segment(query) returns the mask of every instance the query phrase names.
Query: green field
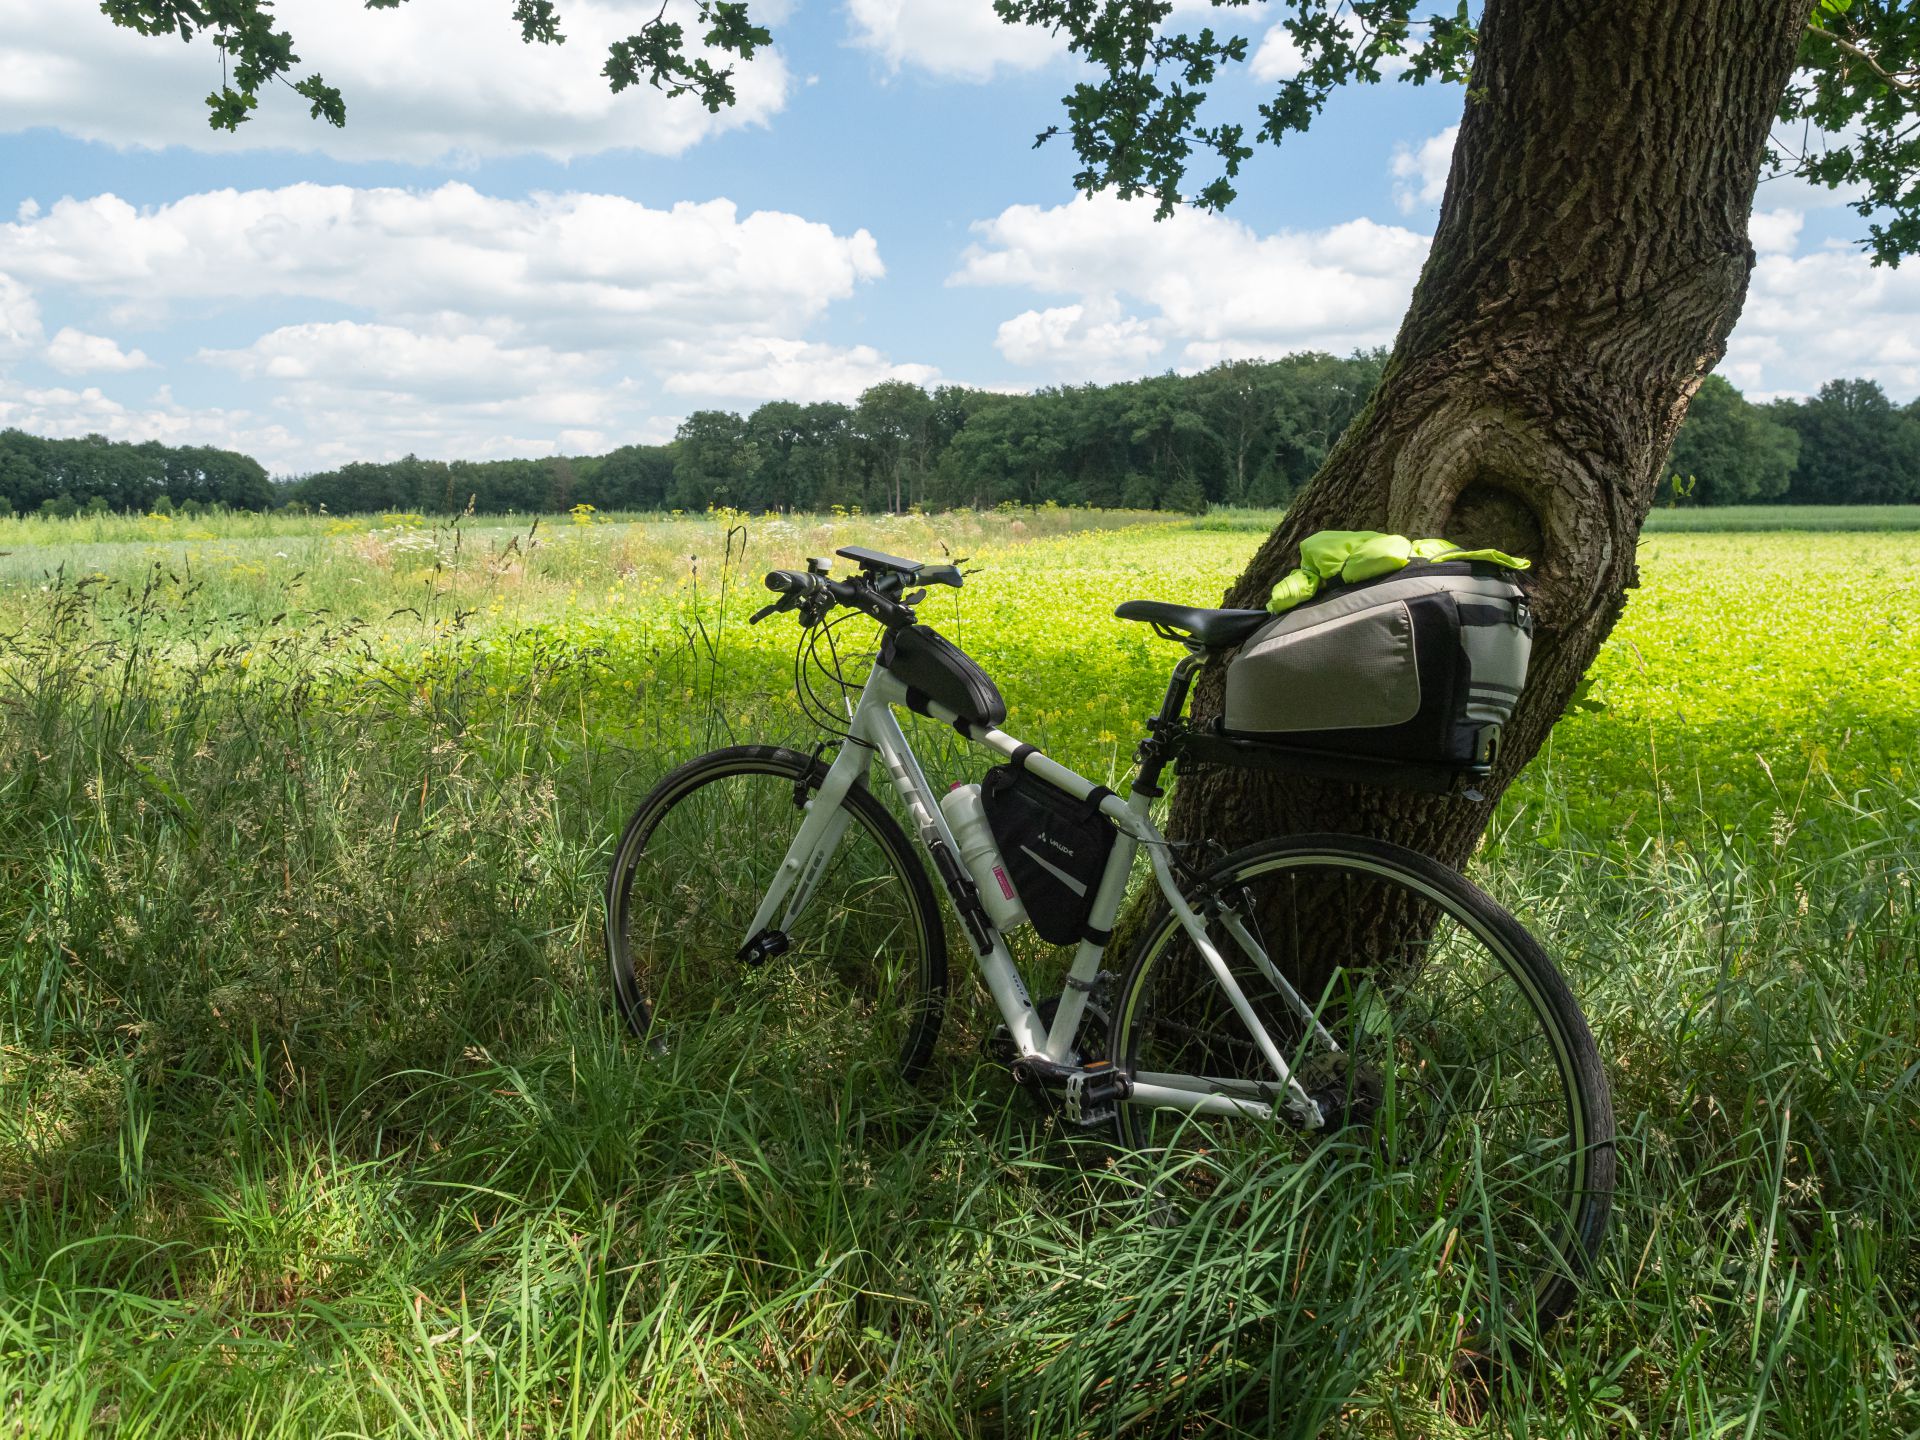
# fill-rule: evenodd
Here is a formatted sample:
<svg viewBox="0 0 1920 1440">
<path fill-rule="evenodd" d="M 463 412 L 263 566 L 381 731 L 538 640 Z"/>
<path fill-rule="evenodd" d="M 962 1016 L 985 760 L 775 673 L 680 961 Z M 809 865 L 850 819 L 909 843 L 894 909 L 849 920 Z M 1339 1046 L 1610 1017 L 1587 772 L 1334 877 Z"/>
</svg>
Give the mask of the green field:
<svg viewBox="0 0 1920 1440">
<path fill-rule="evenodd" d="M 1739 531 L 1900 531 L 1920 529 L 1920 505 L 1743 505 L 1739 506 L 1656 509 L 1649 515 L 1646 530 L 1651 533 Z"/>
<path fill-rule="evenodd" d="M 1014 731 L 1098 778 L 1118 777 L 1174 652 L 1110 611 L 1131 596 L 1214 602 L 1270 520 L 1040 513 L 438 526 L 419 518 L 0 521 L 0 910 L 7 949 L 0 1068 L 0 1419 L 21 1435 L 1066 1435 L 1234 1433 L 1904 1435 L 1920 1429 L 1920 1037 L 1914 857 L 1920 854 L 1920 568 L 1900 533 L 1653 533 L 1591 698 L 1503 802 L 1476 875 L 1559 952 L 1610 1062 L 1624 1149 L 1616 1231 L 1589 1300 L 1492 1399 L 1447 1369 L 1444 1317 L 1402 1316 L 1387 1255 L 1374 1291 L 1323 1295 L 1286 1268 L 1281 1241 L 1200 1224 L 1163 1228 L 1101 1178 L 1111 1158 L 1053 1132 L 956 1038 L 922 1088 L 888 1095 L 726 1094 L 682 1082 L 692 1061 L 644 1062 L 607 1013 L 596 893 L 621 816 L 672 761 L 734 737 L 795 742 L 810 734 L 791 697 L 792 621 L 747 628 L 763 570 L 846 544 L 969 559 L 968 587 L 926 609 L 1002 683 Z M 951 733 L 922 727 L 939 779 L 978 773 Z M 957 1035 L 984 1011 L 963 985 Z"/>
</svg>

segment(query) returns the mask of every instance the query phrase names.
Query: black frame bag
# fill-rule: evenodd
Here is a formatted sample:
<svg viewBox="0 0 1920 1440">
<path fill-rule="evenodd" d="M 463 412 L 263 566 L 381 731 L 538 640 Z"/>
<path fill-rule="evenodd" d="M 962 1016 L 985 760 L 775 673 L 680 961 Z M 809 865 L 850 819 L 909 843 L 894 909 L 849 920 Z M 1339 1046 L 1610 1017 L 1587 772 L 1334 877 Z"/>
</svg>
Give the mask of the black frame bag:
<svg viewBox="0 0 1920 1440">
<path fill-rule="evenodd" d="M 1085 936 L 1092 903 L 1117 837 L 1112 823 L 1099 813 L 1098 800 L 1078 800 L 1010 764 L 991 768 L 981 781 L 982 806 L 1003 863 L 1039 936 L 1052 945 L 1075 944 Z"/>
</svg>

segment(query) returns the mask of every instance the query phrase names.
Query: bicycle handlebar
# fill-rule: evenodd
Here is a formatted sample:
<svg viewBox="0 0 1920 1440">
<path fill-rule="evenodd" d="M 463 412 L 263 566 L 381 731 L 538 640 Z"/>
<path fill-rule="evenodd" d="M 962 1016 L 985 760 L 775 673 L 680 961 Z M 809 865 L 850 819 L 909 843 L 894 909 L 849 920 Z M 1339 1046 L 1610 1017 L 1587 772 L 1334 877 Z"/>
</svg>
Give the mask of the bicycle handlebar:
<svg viewBox="0 0 1920 1440">
<path fill-rule="evenodd" d="M 815 624 L 835 603 L 857 609 L 891 628 L 913 624 L 915 619 L 913 609 L 883 594 L 863 579 L 836 581 L 820 574 L 773 569 L 764 576 L 765 587 L 782 595 L 782 600 L 757 612 L 750 624 L 771 614 L 794 608 L 804 609 L 803 624 Z"/>
</svg>

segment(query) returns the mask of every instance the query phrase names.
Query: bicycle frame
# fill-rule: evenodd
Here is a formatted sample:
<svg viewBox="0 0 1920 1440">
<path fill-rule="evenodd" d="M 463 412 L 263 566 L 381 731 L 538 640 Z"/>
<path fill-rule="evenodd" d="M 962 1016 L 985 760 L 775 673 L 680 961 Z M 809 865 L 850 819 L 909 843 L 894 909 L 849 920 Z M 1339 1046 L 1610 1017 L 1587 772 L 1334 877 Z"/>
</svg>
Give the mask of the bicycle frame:
<svg viewBox="0 0 1920 1440">
<path fill-rule="evenodd" d="M 1105 938 L 1118 915 L 1134 859 L 1144 846 L 1160 891 L 1274 1073 L 1261 1095 L 1249 1094 L 1247 1082 L 1158 1073 L 1130 1075 L 1127 1103 L 1192 1112 L 1285 1119 L 1312 1130 L 1325 1123 L 1318 1104 L 1301 1085 L 1244 994 L 1202 920 L 1179 891 L 1169 859 L 1169 843 L 1149 816 L 1164 758 L 1150 742 L 1143 747 L 1123 799 L 997 728 L 973 724 L 916 691 L 876 663 L 850 718 L 848 736 L 815 796 L 742 942 L 742 951 L 772 927 L 786 933 L 805 911 L 848 824 L 847 793 L 865 784 L 877 756 L 910 816 L 912 827 L 969 936 L 981 975 L 999 1008 L 1020 1058 L 1068 1068 L 1108 941 L 1082 938 L 1066 977 L 1051 1026 L 1045 1027 L 1004 940 L 979 905 L 958 858 L 959 848 L 893 709 L 898 705 L 948 724 L 973 743 L 1015 762 L 1038 779 L 1081 801 L 1104 789 L 1098 808 L 1115 825 L 1118 836 L 1095 893 L 1088 929 Z M 1304 999 L 1284 978 L 1247 927 L 1230 917 L 1227 927 L 1237 944 L 1326 1047 L 1338 1048 Z M 1162 721 L 1176 720 L 1201 657 L 1192 653 L 1176 666 L 1161 712 Z M 1222 1093 L 1222 1084 L 1237 1086 L 1239 1094 Z"/>
</svg>

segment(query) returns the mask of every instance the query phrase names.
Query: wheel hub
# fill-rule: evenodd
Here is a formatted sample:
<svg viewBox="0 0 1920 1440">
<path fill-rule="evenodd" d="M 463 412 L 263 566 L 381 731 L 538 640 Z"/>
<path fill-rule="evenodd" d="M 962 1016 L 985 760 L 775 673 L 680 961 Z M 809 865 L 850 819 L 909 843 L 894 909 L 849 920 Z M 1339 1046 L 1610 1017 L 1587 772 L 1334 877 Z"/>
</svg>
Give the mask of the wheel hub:
<svg viewBox="0 0 1920 1440">
<path fill-rule="evenodd" d="M 1382 1102 L 1385 1087 L 1377 1069 L 1343 1051 L 1317 1055 L 1296 1071 L 1296 1078 L 1320 1108 L 1323 1119 L 1323 1134 L 1350 1129 L 1365 1129 L 1370 1126 Z"/>
</svg>

